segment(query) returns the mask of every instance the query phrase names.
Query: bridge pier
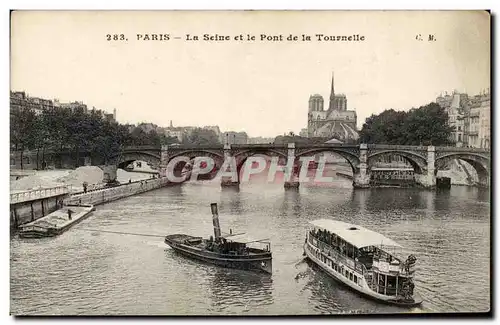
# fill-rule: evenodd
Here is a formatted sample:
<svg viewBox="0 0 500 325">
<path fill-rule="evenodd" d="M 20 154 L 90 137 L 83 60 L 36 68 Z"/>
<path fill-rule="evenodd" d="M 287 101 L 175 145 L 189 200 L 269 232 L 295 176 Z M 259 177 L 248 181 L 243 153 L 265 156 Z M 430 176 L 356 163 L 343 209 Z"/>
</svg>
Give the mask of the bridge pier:
<svg viewBox="0 0 500 325">
<path fill-rule="evenodd" d="M 353 188 L 366 188 L 370 187 L 370 173 L 368 168 L 367 159 L 368 149 L 367 144 L 360 144 L 359 150 L 360 154 L 359 159 L 360 157 L 360 164 L 357 166 L 356 171 L 353 176 Z"/>
<path fill-rule="evenodd" d="M 162 145 L 161 148 L 160 157 L 159 172 L 159 176 L 160 178 L 165 177 L 167 177 L 167 168 L 169 161 L 168 149 L 168 145 Z"/>
<path fill-rule="evenodd" d="M 104 175 L 103 176 L 103 182 L 106 183 L 111 183 L 116 182 L 117 176 L 117 172 L 118 166 L 116 165 L 103 165 L 99 166 L 103 171 Z"/>
<path fill-rule="evenodd" d="M 423 187 L 428 188 L 434 188 L 436 185 L 435 161 L 435 146 L 427 146 L 427 170 L 420 174 L 415 173 L 415 179 L 416 183 Z"/>
<path fill-rule="evenodd" d="M 235 159 L 232 155 L 231 148 L 231 144 L 225 144 L 223 149 L 224 153 L 224 162 L 221 169 L 226 169 L 222 172 L 231 173 L 231 176 L 221 175 L 221 187 L 225 188 L 228 187 L 235 188 L 239 188 L 240 183 L 239 182 L 239 177 Z"/>
<path fill-rule="evenodd" d="M 295 143 L 288 143 L 288 148 L 287 167 L 284 167 L 288 169 L 289 167 L 288 165 L 290 161 L 294 162 L 291 168 L 291 171 L 285 170 L 285 175 L 284 188 L 287 189 L 298 189 L 300 185 L 296 169 L 297 169 L 295 163 Z M 289 171 L 290 175 L 288 179 L 286 179 L 286 176 Z"/>
</svg>

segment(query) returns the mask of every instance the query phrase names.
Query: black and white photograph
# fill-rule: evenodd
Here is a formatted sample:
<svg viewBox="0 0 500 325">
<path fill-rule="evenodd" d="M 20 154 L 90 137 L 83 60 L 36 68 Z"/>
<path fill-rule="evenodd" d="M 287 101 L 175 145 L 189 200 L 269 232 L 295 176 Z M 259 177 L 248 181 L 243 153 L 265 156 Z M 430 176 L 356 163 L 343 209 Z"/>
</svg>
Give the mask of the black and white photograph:
<svg viewBox="0 0 500 325">
<path fill-rule="evenodd" d="M 9 290 L 11 316 L 295 316 L 455 315 L 492 316 L 492 165 L 491 12 L 484 10 L 343 11 L 339 10 L 106 10 L 11 10 L 10 15 L 10 187 Z"/>
</svg>

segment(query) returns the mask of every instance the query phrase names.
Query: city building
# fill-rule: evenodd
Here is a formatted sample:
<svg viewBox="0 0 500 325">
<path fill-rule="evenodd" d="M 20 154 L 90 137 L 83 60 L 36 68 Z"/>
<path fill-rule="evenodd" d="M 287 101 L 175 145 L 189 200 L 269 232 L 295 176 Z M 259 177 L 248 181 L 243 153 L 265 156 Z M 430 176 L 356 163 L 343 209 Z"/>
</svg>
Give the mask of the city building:
<svg viewBox="0 0 500 325">
<path fill-rule="evenodd" d="M 226 131 L 221 134 L 220 141 L 223 144 L 248 144 L 248 136 L 246 132 L 242 132 Z"/>
<path fill-rule="evenodd" d="M 170 127 L 164 129 L 164 134 L 169 137 L 173 137 L 177 138 L 179 142 L 182 142 L 184 138 L 185 133 L 184 132 L 181 128 L 176 128 Z"/>
<path fill-rule="evenodd" d="M 203 129 L 211 130 L 212 131 L 216 134 L 219 139 L 220 139 L 221 135 L 221 132 L 219 126 L 215 125 L 216 126 L 204 126 Z"/>
<path fill-rule="evenodd" d="M 37 115 L 41 114 L 43 110 L 54 108 L 54 102 L 51 100 L 44 99 L 36 97 L 31 97 L 27 95 L 24 91 L 19 91 L 15 92 L 11 91 L 10 94 L 10 103 L 11 109 L 19 109 L 28 108 L 33 110 Z"/>
<path fill-rule="evenodd" d="M 488 92 L 483 98 L 481 102 L 480 109 L 479 135 L 479 144 L 481 148 L 490 149 L 491 144 L 491 138 L 490 140 L 491 132 L 491 128 L 490 124 L 491 118 L 491 109 L 490 107 L 491 103 L 490 99 L 490 95 Z"/>
<path fill-rule="evenodd" d="M 113 121 L 116 121 L 116 109 L 114 109 L 113 114 L 106 114 L 100 110 L 96 110 L 94 106 L 92 110 L 88 109 L 87 105 L 80 101 L 76 101 L 68 103 L 62 103 L 57 99 L 52 100 L 29 96 L 25 91 L 10 91 L 10 106 L 12 111 L 23 109 L 32 109 L 39 116 L 44 110 L 48 110 L 56 108 L 63 108 L 68 110 L 73 113 L 79 112 L 85 114 L 89 113 L 91 111 L 96 112 L 102 116 L 102 118 Z"/>
<path fill-rule="evenodd" d="M 67 109 L 73 113 L 80 113 L 84 114 L 89 112 L 88 111 L 87 105 L 82 102 L 77 101 L 68 103 L 61 103 L 56 99 L 55 101 L 54 99 L 55 105 L 53 106 Z M 105 114 L 103 117 L 105 118 Z"/>
<path fill-rule="evenodd" d="M 347 102 L 347 98 L 345 94 L 336 94 L 334 87 L 334 78 L 332 74 L 331 87 L 328 109 L 324 111 L 324 101 L 322 96 L 318 94 L 311 95 L 309 100 L 307 137 L 321 137 L 334 138 L 344 142 L 352 140 L 357 140 L 359 137 L 356 126 L 357 122 L 357 116 L 355 110 L 348 110 Z"/>
<path fill-rule="evenodd" d="M 177 137 L 180 143 L 181 142 L 188 136 L 190 136 L 193 131 L 199 127 L 190 126 L 174 127 L 173 122 L 171 119 L 169 126 L 170 127 L 164 128 L 164 134 L 171 137 Z M 210 130 L 214 132 L 220 140 L 222 137 L 222 135 L 219 127 L 215 125 L 216 126 L 205 126 L 201 127 L 201 129 Z"/>
<path fill-rule="evenodd" d="M 490 148 L 490 132 L 491 134 L 490 123 L 491 114 L 490 107 L 490 98 L 489 89 L 477 95 L 471 96 L 467 94 L 455 91 L 451 94 L 446 93 L 436 98 L 436 102 L 447 111 L 449 124 L 454 130 L 451 135 L 451 139 L 457 147 L 465 147 Z"/>
<path fill-rule="evenodd" d="M 158 127 L 156 124 L 150 123 L 140 123 L 137 127 L 141 129 L 146 133 L 148 133 L 152 131 L 156 131 Z"/>
<path fill-rule="evenodd" d="M 258 137 L 248 137 L 247 143 L 250 144 L 267 144 L 274 143 L 274 138 Z"/>
</svg>

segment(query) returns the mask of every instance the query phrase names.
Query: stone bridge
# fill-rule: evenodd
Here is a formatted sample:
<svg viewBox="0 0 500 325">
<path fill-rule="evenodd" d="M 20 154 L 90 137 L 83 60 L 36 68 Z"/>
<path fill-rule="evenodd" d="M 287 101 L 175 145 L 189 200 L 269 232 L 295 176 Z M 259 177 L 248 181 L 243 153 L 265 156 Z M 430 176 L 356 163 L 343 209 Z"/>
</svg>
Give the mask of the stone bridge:
<svg viewBox="0 0 500 325">
<path fill-rule="evenodd" d="M 384 155 L 397 155 L 402 157 L 413 167 L 415 175 L 415 181 L 423 187 L 434 187 L 436 183 L 436 175 L 438 170 L 443 169 L 452 159 L 461 159 L 473 166 L 477 172 L 480 185 L 489 186 L 491 169 L 491 152 L 484 149 L 448 147 L 420 146 L 388 145 L 362 144 L 358 145 L 336 144 L 324 144 L 304 145 L 290 143 L 286 144 L 270 144 L 202 146 L 173 146 L 153 147 L 129 147 L 124 150 L 117 161 L 117 165 L 127 164 L 134 160 L 143 160 L 160 169 L 160 175 L 165 176 L 165 168 L 171 160 L 177 157 L 187 157 L 191 159 L 198 157 L 211 157 L 219 168 L 227 157 L 235 157 L 238 173 L 248 157 L 259 154 L 274 157 L 279 157 L 283 162 L 279 165 L 284 165 L 292 158 L 296 167 L 302 159 L 326 152 L 334 153 L 344 158 L 350 164 L 353 174 L 353 185 L 358 188 L 369 187 L 371 169 L 377 157 Z M 299 186 L 293 180 L 284 186 Z"/>
<path fill-rule="evenodd" d="M 437 171 L 443 169 L 451 160 L 458 159 L 468 162 L 477 172 L 480 185 L 489 186 L 491 170 L 491 152 L 484 149 L 448 147 L 420 146 L 388 145 L 364 144 L 355 145 L 343 144 L 320 144 L 308 145 L 290 143 L 286 144 L 242 144 L 206 146 L 187 146 L 183 145 L 126 147 L 110 159 L 107 163 L 122 168 L 137 160 L 145 161 L 155 168 L 159 170 L 161 175 L 165 176 L 167 164 L 176 157 L 187 157 L 192 160 L 196 157 L 210 157 L 215 161 L 217 169 L 221 167 L 226 159 L 234 156 L 239 174 L 241 168 L 249 157 L 259 154 L 278 158 L 281 165 L 286 165 L 291 159 L 295 167 L 300 165 L 308 157 L 327 152 L 336 154 L 344 158 L 350 165 L 353 175 L 353 186 L 362 188 L 370 186 L 371 169 L 375 164 L 377 158 L 386 155 L 397 155 L 403 157 L 413 168 L 416 182 L 424 187 L 435 187 Z M 298 182 L 293 181 L 285 183 L 285 186 L 298 186 Z M 99 165 L 104 163 L 92 158 L 91 165 Z M 298 168 L 294 168 L 295 175 Z"/>
</svg>

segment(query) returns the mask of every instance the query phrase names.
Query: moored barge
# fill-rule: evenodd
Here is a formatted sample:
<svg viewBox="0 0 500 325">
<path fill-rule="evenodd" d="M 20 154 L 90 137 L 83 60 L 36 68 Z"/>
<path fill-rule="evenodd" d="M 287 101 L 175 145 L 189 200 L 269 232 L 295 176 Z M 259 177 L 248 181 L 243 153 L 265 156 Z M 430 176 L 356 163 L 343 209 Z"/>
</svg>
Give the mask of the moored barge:
<svg viewBox="0 0 500 325">
<path fill-rule="evenodd" d="M 19 236 L 25 238 L 30 238 L 53 237 L 58 235 L 64 232 L 76 224 L 87 218 L 91 212 L 95 210 L 94 205 L 68 205 L 63 208 L 53 212 L 44 217 L 23 225 L 19 226 Z"/>
<path fill-rule="evenodd" d="M 234 234 L 222 235 L 219 223 L 217 207 L 217 203 L 212 203 L 211 206 L 213 218 L 214 236 L 207 239 L 184 234 L 174 234 L 165 236 L 165 243 L 178 253 L 194 259 L 223 267 L 247 270 L 272 274 L 272 262 L 271 243 L 266 239 L 254 239 L 244 234 Z M 256 244 L 263 247 L 252 247 Z"/>
<path fill-rule="evenodd" d="M 335 220 L 320 219 L 310 222 L 313 229 L 307 232 L 304 248 L 305 255 L 330 276 L 360 293 L 371 298 L 385 303 L 403 306 L 416 306 L 422 304 L 422 298 L 414 289 L 414 278 L 416 258 L 412 255 L 403 258 L 401 252 L 402 246 L 387 237 L 363 227 Z"/>
</svg>

